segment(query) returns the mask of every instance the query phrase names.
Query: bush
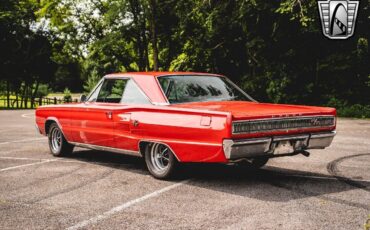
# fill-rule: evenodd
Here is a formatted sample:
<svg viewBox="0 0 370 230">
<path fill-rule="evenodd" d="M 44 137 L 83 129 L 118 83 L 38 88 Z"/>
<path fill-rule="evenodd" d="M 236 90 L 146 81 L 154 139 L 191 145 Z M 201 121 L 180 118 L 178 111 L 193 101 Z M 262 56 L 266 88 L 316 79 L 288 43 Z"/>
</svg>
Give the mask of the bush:
<svg viewBox="0 0 370 230">
<path fill-rule="evenodd" d="M 95 70 L 94 70 L 90 73 L 92 74 L 89 74 L 88 78 L 83 86 L 84 90 L 88 93 L 91 92 L 98 82 L 100 81 L 101 77 L 100 77 L 98 72 Z"/>
<path fill-rule="evenodd" d="M 71 92 L 68 88 L 65 88 L 64 92 L 62 93 L 64 93 L 63 100 L 66 101 L 72 101 L 72 97 Z"/>
<path fill-rule="evenodd" d="M 349 105 L 347 101 L 340 100 L 333 98 L 329 101 L 328 106 L 336 108 L 338 116 L 342 117 L 346 117 L 365 118 L 370 118 L 370 105 L 365 105 L 357 104 Z"/>
<path fill-rule="evenodd" d="M 47 96 L 50 92 L 51 91 L 48 85 L 46 84 L 40 84 L 38 88 L 38 90 L 36 94 L 36 97 L 43 97 Z"/>
</svg>

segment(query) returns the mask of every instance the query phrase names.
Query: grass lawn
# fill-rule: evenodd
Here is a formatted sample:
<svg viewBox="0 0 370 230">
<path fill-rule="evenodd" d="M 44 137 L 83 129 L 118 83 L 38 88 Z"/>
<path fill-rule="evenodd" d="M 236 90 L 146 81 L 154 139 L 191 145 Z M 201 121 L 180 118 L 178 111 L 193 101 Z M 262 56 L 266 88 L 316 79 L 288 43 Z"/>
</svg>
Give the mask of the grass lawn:
<svg viewBox="0 0 370 230">
<path fill-rule="evenodd" d="M 7 100 L 6 96 L 0 96 L 0 109 L 8 109 L 7 106 Z M 10 98 L 10 103 L 13 103 L 13 99 L 14 100 L 17 98 L 13 95 L 11 95 Z M 29 99 L 27 103 L 27 108 L 31 108 L 31 102 Z M 18 102 L 19 108 L 20 109 L 25 109 L 24 105 L 23 103 L 23 108 L 19 107 L 21 106 L 21 102 L 20 101 Z M 16 107 L 16 103 L 14 103 L 14 107 L 16 108 L 11 108 L 13 109 L 17 108 Z"/>
<path fill-rule="evenodd" d="M 53 98 L 55 97 L 59 99 L 62 99 L 64 95 L 64 93 L 51 93 L 46 96 L 48 98 Z M 71 95 L 73 100 L 75 99 L 79 99 L 80 97 L 83 93 L 72 93 Z"/>
</svg>

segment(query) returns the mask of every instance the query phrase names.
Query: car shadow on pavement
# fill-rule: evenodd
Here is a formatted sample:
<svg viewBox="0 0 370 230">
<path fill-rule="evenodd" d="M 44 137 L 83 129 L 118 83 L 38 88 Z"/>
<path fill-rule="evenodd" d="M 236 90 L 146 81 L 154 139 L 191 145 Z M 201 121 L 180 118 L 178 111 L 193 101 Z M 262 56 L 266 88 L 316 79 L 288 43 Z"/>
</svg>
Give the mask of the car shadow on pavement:
<svg viewBox="0 0 370 230">
<path fill-rule="evenodd" d="M 260 169 L 241 167 L 235 165 L 195 163 L 193 164 L 183 164 L 174 181 L 189 179 L 189 185 L 230 194 L 267 201 L 282 202 L 309 197 L 320 197 L 320 199 L 364 209 L 370 209 L 370 205 L 344 200 L 331 195 L 342 192 L 357 189 L 363 189 L 369 192 L 370 186 L 370 182 L 358 180 L 355 184 L 345 183 L 352 180 L 349 178 L 340 178 L 330 175 L 305 171 L 288 169 L 277 167 L 267 165 Z M 81 151 L 75 151 L 70 157 L 71 159 L 113 168 L 121 170 L 125 170 L 144 175 L 148 175 L 149 173 L 146 168 L 143 158 L 107 152 L 92 150 L 85 150 Z"/>
<path fill-rule="evenodd" d="M 146 167 L 143 158 L 134 156 L 119 154 L 111 152 L 100 151 L 96 150 L 78 150 L 73 152 L 73 154 L 64 159 L 71 159 L 79 161 L 103 166 L 104 167 L 108 167 L 122 170 L 126 170 L 145 175 L 150 175 Z"/>
<path fill-rule="evenodd" d="M 356 189 L 362 189 L 369 193 L 370 186 L 370 182 L 365 180 L 364 181 L 358 180 L 354 181 L 349 178 L 341 177 L 318 173 L 276 167 L 267 165 L 260 169 L 251 169 L 242 168 L 232 165 L 219 165 L 197 164 L 191 166 L 191 170 L 187 170 L 190 178 L 192 178 L 192 185 L 204 188 L 255 199 L 267 201 L 282 202 L 310 197 L 320 197 L 320 199 L 358 208 L 369 210 L 370 204 L 358 203 L 338 198 L 335 194 Z"/>
</svg>

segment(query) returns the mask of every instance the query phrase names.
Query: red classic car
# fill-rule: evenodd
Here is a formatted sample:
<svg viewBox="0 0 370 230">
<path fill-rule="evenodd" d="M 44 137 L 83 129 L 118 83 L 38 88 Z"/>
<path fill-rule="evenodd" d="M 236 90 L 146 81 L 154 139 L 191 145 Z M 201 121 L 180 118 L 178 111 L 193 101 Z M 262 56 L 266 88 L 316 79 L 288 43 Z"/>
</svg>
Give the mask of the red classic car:
<svg viewBox="0 0 370 230">
<path fill-rule="evenodd" d="M 186 72 L 138 72 L 136 73 L 120 73 L 107 75 L 102 79 L 87 97 L 82 97 L 80 103 L 38 107 L 36 111 L 36 124 L 40 133 L 48 136 L 50 151 L 55 156 L 63 156 L 71 153 L 75 146 L 135 155 L 144 157 L 149 171 L 155 178 L 169 178 L 181 162 L 195 162 L 244 163 L 256 167 L 264 166 L 269 158 L 299 154 L 308 155 L 307 149 L 322 149 L 329 146 L 334 138 L 336 125 L 336 110 L 332 108 L 276 104 L 258 103 L 223 75 Z"/>
</svg>

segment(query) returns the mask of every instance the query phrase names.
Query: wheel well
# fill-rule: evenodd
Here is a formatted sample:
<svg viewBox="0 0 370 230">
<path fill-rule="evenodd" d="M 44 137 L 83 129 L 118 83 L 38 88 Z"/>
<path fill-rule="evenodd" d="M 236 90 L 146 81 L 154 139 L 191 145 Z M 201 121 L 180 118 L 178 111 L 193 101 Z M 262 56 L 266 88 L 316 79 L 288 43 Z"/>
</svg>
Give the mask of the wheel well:
<svg viewBox="0 0 370 230">
<path fill-rule="evenodd" d="M 147 145 L 155 143 L 159 143 L 168 146 L 171 151 L 177 160 L 177 161 L 181 162 L 180 161 L 176 154 L 168 144 L 160 142 L 154 141 L 140 141 L 139 144 L 139 151 L 143 158 L 144 156 L 145 158 L 145 150 L 147 146 Z"/>
<path fill-rule="evenodd" d="M 47 135 L 49 131 L 49 127 L 52 125 L 50 124 L 57 123 L 53 120 L 47 120 L 45 124 L 45 134 Z"/>
<path fill-rule="evenodd" d="M 152 143 L 153 142 L 145 141 L 140 141 L 139 144 L 139 151 L 143 158 L 145 155 L 145 150 L 147 146 L 148 145 Z"/>
</svg>

